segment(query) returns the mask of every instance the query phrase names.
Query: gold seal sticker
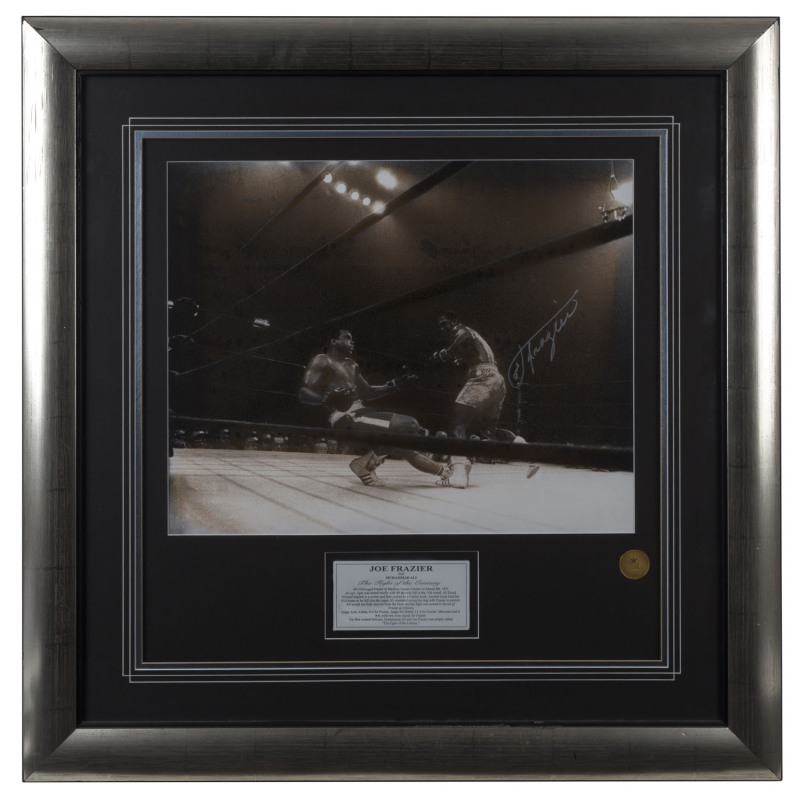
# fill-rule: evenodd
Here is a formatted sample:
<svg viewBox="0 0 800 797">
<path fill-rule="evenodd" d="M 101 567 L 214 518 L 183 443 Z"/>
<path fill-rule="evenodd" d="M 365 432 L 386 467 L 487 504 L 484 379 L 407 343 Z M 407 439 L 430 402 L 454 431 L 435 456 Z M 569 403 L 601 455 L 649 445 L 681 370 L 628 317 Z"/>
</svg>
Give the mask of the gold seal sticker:
<svg viewBox="0 0 800 797">
<path fill-rule="evenodd" d="M 634 549 L 626 551 L 620 558 L 619 566 L 621 572 L 627 579 L 636 580 L 643 578 L 649 572 L 650 566 L 649 558 L 643 551 Z"/>
</svg>

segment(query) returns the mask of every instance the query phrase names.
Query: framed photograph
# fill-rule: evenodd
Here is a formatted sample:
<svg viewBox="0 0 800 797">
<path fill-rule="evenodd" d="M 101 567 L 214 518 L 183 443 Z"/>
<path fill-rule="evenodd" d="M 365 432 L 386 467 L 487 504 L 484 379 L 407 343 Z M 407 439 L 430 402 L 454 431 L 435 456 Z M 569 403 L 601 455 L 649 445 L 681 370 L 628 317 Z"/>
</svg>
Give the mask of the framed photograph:
<svg viewBox="0 0 800 797">
<path fill-rule="evenodd" d="M 417 19 L 33 18 L 24 20 L 25 466 L 25 777 L 30 780 L 333 779 L 773 779 L 781 777 L 778 288 L 778 22 L 773 19 Z"/>
</svg>

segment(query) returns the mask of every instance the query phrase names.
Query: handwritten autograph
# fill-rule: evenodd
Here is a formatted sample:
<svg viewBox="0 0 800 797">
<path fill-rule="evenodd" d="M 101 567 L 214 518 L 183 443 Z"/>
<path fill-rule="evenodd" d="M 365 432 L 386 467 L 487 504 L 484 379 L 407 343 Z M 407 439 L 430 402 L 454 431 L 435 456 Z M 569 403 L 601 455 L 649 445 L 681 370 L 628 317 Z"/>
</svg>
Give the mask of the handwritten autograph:
<svg viewBox="0 0 800 797">
<path fill-rule="evenodd" d="M 578 306 L 577 294 L 580 290 L 576 290 L 570 298 L 553 316 L 522 345 L 511 363 L 508 373 L 509 382 L 513 388 L 519 388 L 523 383 L 526 371 L 526 367 L 530 369 L 530 373 L 534 374 L 534 361 L 538 354 L 542 352 L 549 342 L 550 362 L 554 359 L 556 348 L 556 338 L 571 317 L 577 312 Z"/>
</svg>

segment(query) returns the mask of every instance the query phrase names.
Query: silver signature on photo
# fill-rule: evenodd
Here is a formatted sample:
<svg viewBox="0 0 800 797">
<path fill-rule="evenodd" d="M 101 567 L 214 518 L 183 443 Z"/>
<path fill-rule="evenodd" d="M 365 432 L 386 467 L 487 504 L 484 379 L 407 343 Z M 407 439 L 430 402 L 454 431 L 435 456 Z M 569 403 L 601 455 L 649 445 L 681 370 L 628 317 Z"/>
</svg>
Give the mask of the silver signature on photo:
<svg viewBox="0 0 800 797">
<path fill-rule="evenodd" d="M 576 312 L 578 308 L 578 288 L 563 306 L 522 345 L 512 361 L 508 371 L 508 379 L 512 388 L 519 388 L 523 384 L 527 367 L 532 375 L 534 371 L 534 360 L 541 352 L 549 348 L 550 362 L 554 359 L 556 348 L 556 338 L 568 321 Z"/>
</svg>

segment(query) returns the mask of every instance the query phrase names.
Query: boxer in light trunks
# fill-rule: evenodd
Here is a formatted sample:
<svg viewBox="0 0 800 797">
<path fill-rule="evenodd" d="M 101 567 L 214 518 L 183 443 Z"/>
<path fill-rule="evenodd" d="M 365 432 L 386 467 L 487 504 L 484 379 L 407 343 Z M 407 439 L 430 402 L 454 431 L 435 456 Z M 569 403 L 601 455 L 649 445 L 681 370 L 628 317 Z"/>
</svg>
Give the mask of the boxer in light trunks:
<svg viewBox="0 0 800 797">
<path fill-rule="evenodd" d="M 494 355 L 488 343 L 474 330 L 459 322 L 453 314 L 445 313 L 438 318 L 439 331 L 449 343 L 448 347 L 434 353 L 433 359 L 440 362 L 467 365 L 469 369 L 466 382 L 456 398 L 449 430 L 451 436 L 458 439 L 467 439 L 469 429 L 486 439 L 525 442 L 512 432 L 497 427 L 506 393 L 505 380 L 497 367 Z M 453 469 L 448 486 L 462 488 L 468 487 L 471 463 L 467 457 L 455 457 L 450 458 Z"/>
<path fill-rule="evenodd" d="M 333 429 L 382 430 L 395 433 L 427 435 L 427 431 L 412 416 L 366 409 L 363 402 L 380 398 L 401 389 L 417 378 L 409 374 L 377 386 L 368 384 L 355 361 L 351 358 L 355 344 L 351 333 L 347 330 L 340 330 L 336 337 L 331 340 L 325 353 L 316 355 L 309 363 L 304 373 L 299 399 L 303 404 L 325 407 L 329 412 L 329 421 Z M 441 485 L 446 487 L 452 469 L 450 463 L 439 463 L 424 454 L 414 451 L 398 450 L 398 454 L 418 470 L 438 477 Z M 374 486 L 382 484 L 374 471 L 391 452 L 377 454 L 372 450 L 350 462 L 350 468 L 365 485 Z"/>
</svg>

